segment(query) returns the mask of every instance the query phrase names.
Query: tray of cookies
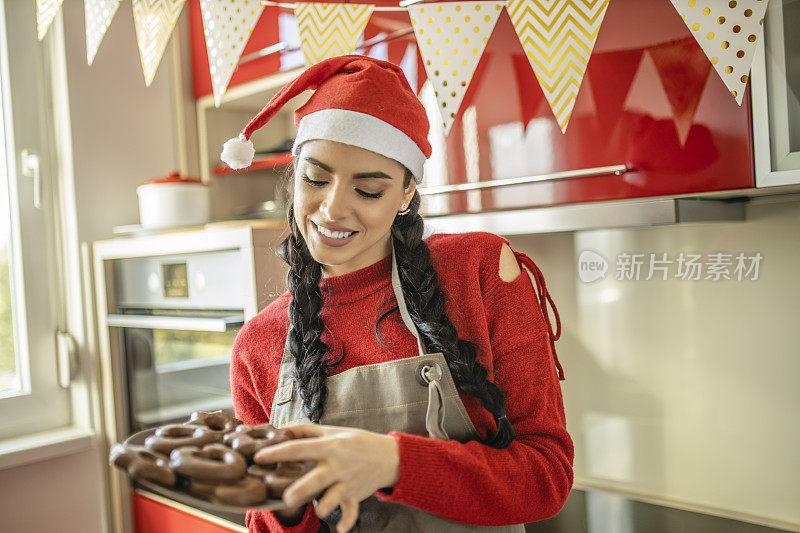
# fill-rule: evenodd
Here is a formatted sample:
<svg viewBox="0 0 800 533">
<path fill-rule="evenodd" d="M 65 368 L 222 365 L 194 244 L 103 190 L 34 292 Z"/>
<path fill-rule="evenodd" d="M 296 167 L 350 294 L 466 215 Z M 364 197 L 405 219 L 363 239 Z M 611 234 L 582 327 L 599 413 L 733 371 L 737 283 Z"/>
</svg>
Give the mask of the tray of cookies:
<svg viewBox="0 0 800 533">
<path fill-rule="evenodd" d="M 280 510 L 286 507 L 281 498 L 286 487 L 313 468 L 314 462 L 285 462 L 268 465 L 257 465 L 252 458 L 258 450 L 295 438 L 288 430 L 276 428 L 269 424 L 247 425 L 223 411 L 210 412 L 195 412 L 185 423 L 165 425 L 136 433 L 112 447 L 109 459 L 112 464 L 121 469 L 147 489 L 190 506 L 214 511 L 244 513 L 248 510 Z"/>
</svg>

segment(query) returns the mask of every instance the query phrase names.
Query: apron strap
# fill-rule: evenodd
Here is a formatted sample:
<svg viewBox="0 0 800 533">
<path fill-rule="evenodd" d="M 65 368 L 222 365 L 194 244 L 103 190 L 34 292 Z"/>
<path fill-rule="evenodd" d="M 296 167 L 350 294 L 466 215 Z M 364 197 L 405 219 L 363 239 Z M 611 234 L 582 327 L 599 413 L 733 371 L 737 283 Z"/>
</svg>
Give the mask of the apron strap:
<svg viewBox="0 0 800 533">
<path fill-rule="evenodd" d="M 393 241 L 393 237 L 390 236 L 390 241 L 392 245 L 392 272 L 391 270 L 392 285 L 401 318 L 405 326 L 417 340 L 419 355 L 427 355 L 421 337 L 409 314 L 402 289 Z"/>
<path fill-rule="evenodd" d="M 440 381 L 441 377 L 441 373 L 433 366 L 425 366 L 422 370 L 422 378 L 428 382 L 428 405 L 426 413 L 426 429 L 431 437 L 440 440 L 449 440 L 448 434 L 445 428 L 444 423 L 446 412 L 444 395 Z"/>
</svg>

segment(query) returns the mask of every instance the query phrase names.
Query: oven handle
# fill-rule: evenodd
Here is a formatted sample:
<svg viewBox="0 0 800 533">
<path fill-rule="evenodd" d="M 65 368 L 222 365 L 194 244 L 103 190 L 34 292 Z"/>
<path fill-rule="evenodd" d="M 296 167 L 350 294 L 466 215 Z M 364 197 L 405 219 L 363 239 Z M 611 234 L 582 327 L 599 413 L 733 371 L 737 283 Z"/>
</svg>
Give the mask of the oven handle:
<svg viewBox="0 0 800 533">
<path fill-rule="evenodd" d="M 220 317 L 165 316 L 161 315 L 140 315 L 110 314 L 107 318 L 108 325 L 113 327 L 182 330 L 224 332 L 232 327 L 244 325 L 244 314 Z"/>
</svg>

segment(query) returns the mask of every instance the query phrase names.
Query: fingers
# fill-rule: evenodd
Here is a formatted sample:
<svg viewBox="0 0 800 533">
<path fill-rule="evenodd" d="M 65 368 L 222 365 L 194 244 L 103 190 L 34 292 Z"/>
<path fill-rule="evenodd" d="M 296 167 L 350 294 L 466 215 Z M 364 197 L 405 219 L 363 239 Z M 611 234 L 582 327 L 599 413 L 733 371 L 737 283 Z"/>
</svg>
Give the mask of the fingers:
<svg viewBox="0 0 800 533">
<path fill-rule="evenodd" d="M 327 427 L 319 424 L 307 423 L 296 424 L 283 426 L 280 428 L 288 430 L 297 438 L 317 437 L 325 435 L 327 432 Z"/>
<path fill-rule="evenodd" d="M 359 502 L 353 498 L 347 498 L 342 501 L 340 505 L 342 512 L 342 516 L 336 527 L 337 533 L 345 533 L 352 529 L 358 519 L 359 509 Z"/>
<path fill-rule="evenodd" d="M 255 453 L 253 459 L 256 463 L 265 464 L 287 461 L 319 460 L 327 455 L 322 445 L 325 442 L 320 438 L 301 438 L 303 439 L 292 440 L 263 448 Z"/>
<path fill-rule="evenodd" d="M 316 505 L 316 512 L 319 517 L 322 518 L 326 517 L 336 509 L 344 498 L 345 485 L 340 482 L 332 485 L 327 489 L 322 497 Z"/>
<path fill-rule="evenodd" d="M 335 479 L 330 469 L 324 466 L 318 466 L 291 484 L 284 493 L 283 499 L 287 506 L 293 507 L 310 500 L 325 489 L 335 481 Z"/>
</svg>

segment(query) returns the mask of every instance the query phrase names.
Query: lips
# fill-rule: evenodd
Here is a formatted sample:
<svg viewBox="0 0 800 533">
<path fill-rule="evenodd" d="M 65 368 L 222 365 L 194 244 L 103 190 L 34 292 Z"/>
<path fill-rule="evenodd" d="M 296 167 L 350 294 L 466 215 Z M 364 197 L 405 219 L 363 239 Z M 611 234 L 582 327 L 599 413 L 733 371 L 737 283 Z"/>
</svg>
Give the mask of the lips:
<svg viewBox="0 0 800 533">
<path fill-rule="evenodd" d="M 351 242 L 358 232 L 342 227 L 334 227 L 318 225 L 312 221 L 312 225 L 314 229 L 314 233 L 317 241 L 326 246 L 337 247 L 343 246 Z"/>
<path fill-rule="evenodd" d="M 329 224 L 318 224 L 312 220 L 312 222 L 318 226 L 322 226 L 324 228 L 329 231 L 347 231 L 345 232 L 356 231 L 349 228 L 346 228 L 342 226 L 333 226 Z"/>
</svg>

